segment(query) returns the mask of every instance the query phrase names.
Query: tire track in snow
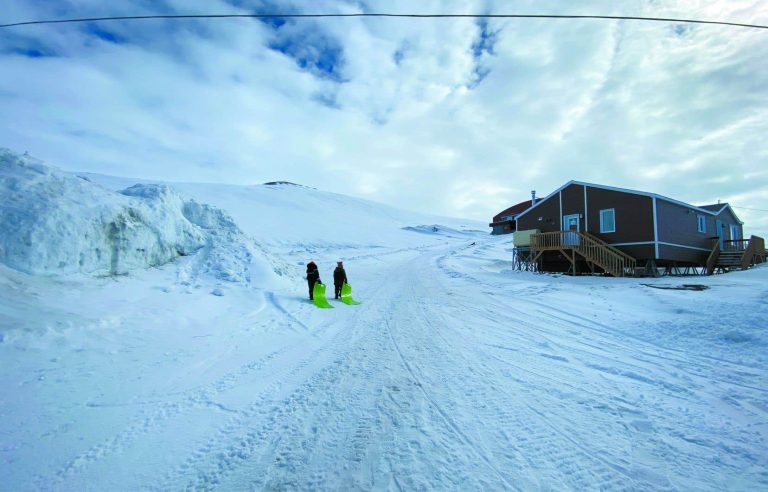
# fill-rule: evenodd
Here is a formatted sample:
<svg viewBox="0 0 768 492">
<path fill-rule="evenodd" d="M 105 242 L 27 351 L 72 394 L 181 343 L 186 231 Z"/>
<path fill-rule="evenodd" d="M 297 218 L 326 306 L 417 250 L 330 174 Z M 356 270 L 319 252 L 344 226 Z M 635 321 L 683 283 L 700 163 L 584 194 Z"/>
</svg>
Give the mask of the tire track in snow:
<svg viewBox="0 0 768 492">
<path fill-rule="evenodd" d="M 666 379 L 672 379 L 671 374 L 682 372 L 690 379 L 685 383 L 690 384 L 698 380 L 697 388 L 705 388 L 715 383 L 730 386 L 736 386 L 761 393 L 768 393 L 767 389 L 747 384 L 731 379 L 723 379 L 717 376 L 722 372 L 723 365 L 731 365 L 730 370 L 737 373 L 752 366 L 736 365 L 732 362 L 699 354 L 689 354 L 650 343 L 643 343 L 637 338 L 630 344 L 623 339 L 624 333 L 609 330 L 602 324 L 530 299 L 520 299 L 520 302 L 537 305 L 536 311 L 547 318 L 531 318 L 532 312 L 519 309 L 506 303 L 500 310 L 509 313 L 516 313 L 520 316 L 515 322 L 533 327 L 539 331 L 538 335 L 545 338 L 555 346 L 560 346 L 562 342 L 557 342 L 541 333 L 551 324 L 552 320 L 566 328 L 576 327 L 595 332 L 603 336 L 599 341 L 593 342 L 582 334 L 579 340 L 568 340 L 572 343 L 568 348 L 569 353 L 579 352 L 589 357 L 598 357 L 623 367 L 630 365 L 641 371 L 648 371 L 649 367 L 656 369 L 663 369 L 667 374 Z M 633 372 L 625 369 L 608 369 L 600 364 L 584 363 L 594 369 L 615 374 L 625 374 L 631 379 L 663 386 L 674 394 L 684 393 L 690 396 L 691 392 L 686 386 L 670 384 L 656 379 L 649 380 L 643 376 L 633 376 Z M 615 353 L 631 355 L 632 359 L 643 365 L 632 364 L 625 359 L 618 358 Z M 589 350 L 577 347 L 573 344 L 589 347 Z M 684 354 L 687 358 L 676 357 L 676 354 Z M 595 330 L 592 325 L 598 325 L 600 329 Z M 712 360 L 713 364 L 705 362 Z M 538 324 L 533 321 L 540 320 Z M 753 377 L 758 375 L 750 373 Z M 666 366 L 672 364 L 671 368 Z"/>
<path fill-rule="evenodd" d="M 577 327 L 601 334 L 600 345 L 587 343 L 582 337 L 574 342 L 599 350 L 602 353 L 584 352 L 591 356 L 600 356 L 616 363 L 627 364 L 626 360 L 619 361 L 608 354 L 615 352 L 631 355 L 646 365 L 637 369 L 645 370 L 647 365 L 664 366 L 658 361 L 662 360 L 675 363 L 673 372 L 683 371 L 703 381 L 705 387 L 713 382 L 738 386 L 762 393 L 768 393 L 768 389 L 730 380 L 719 379 L 717 375 L 725 364 L 733 372 L 742 372 L 753 367 L 725 359 L 704 354 L 691 354 L 678 349 L 663 346 L 646 339 L 629 334 L 602 323 L 533 299 L 529 289 L 510 296 L 516 303 L 536 306 L 536 311 L 542 315 L 561 323 L 566 327 Z M 495 299 L 491 301 L 496 305 L 498 313 L 515 312 L 520 316 L 514 321 L 537 328 L 539 337 L 541 333 L 550 323 L 540 318 L 541 324 L 535 324 L 536 317 L 531 320 L 532 311 L 526 311 Z M 481 280 L 473 276 L 455 271 L 445 264 L 448 256 L 454 256 L 460 252 L 455 250 L 438 258 L 437 265 L 450 277 L 459 277 L 469 279 L 474 283 L 482 284 Z M 675 393 L 686 392 L 686 387 L 677 386 L 669 388 Z M 581 350 L 572 346 L 568 350 Z M 698 371 L 692 372 L 695 367 Z M 713 362 L 708 364 L 703 361 Z"/>
<path fill-rule="evenodd" d="M 536 294 L 552 291 L 548 288 L 543 288 L 540 292 L 532 291 L 528 287 L 520 291 L 512 291 L 510 295 L 515 301 L 524 304 L 534 305 L 541 309 L 541 313 L 571 325 L 595 331 L 613 338 L 620 336 L 631 340 L 633 345 L 626 345 L 622 348 L 636 348 L 638 344 L 655 349 L 658 353 L 677 353 L 687 357 L 691 355 L 687 352 L 682 350 L 664 346 L 647 339 L 638 337 L 623 331 L 617 331 L 616 327 L 605 324 L 553 306 L 549 304 L 534 299 Z M 454 250 L 438 258 L 437 262 L 440 268 L 447 276 L 465 278 L 477 284 L 483 284 L 482 280 L 474 276 L 450 268 L 446 263 L 448 257 L 456 256 L 460 251 Z M 699 358 L 711 360 L 715 363 L 732 365 L 737 368 L 752 367 L 733 361 L 704 354 L 697 354 Z M 682 360 L 668 357 L 672 361 L 688 363 L 687 359 Z M 643 351 L 651 356 L 662 357 L 656 353 Z M 518 311 L 519 313 L 529 316 L 531 312 Z M 504 305 L 508 309 L 515 309 L 508 305 Z M 617 342 L 625 340 L 614 340 Z"/>
<path fill-rule="evenodd" d="M 207 439 L 206 443 L 190 455 L 185 462 L 168 476 L 164 482 L 170 488 L 186 481 L 186 489 L 207 490 L 236 479 L 231 477 L 244 467 L 262 466 L 255 475 L 260 479 L 251 478 L 248 487 L 265 487 L 288 488 L 297 487 L 304 479 L 304 485 L 313 488 L 323 482 L 328 476 L 303 477 L 299 474 L 306 450 L 319 442 L 319 426 L 324 424 L 340 431 L 342 426 L 332 413 L 331 418 L 306 430 L 305 425 L 315 415 L 326 415 L 330 412 L 324 405 L 336 390 L 336 383 L 349 372 L 350 354 L 344 350 L 353 332 L 341 329 L 328 342 L 303 358 L 299 364 L 289 367 L 248 407 Z M 330 362 L 280 400 L 275 400 L 273 396 L 278 390 L 306 372 L 310 365 L 324 355 Z M 353 330 L 361 315 L 361 311 L 353 315 Z M 232 487 L 243 488 L 244 483 L 237 483 Z M 378 292 L 369 299 L 373 303 Z"/>
<path fill-rule="evenodd" d="M 562 353 L 583 353 L 591 358 L 598 357 L 611 361 L 609 365 L 584 363 L 583 368 L 623 378 L 634 383 L 651 384 L 658 388 L 628 405 L 639 404 L 635 410 L 618 405 L 611 409 L 635 436 L 629 442 L 633 451 L 637 446 L 641 456 L 665 456 L 661 460 L 670 475 L 690 477 L 709 469 L 706 458 L 712 453 L 722 452 L 715 441 L 707 440 L 700 442 L 696 436 L 720 435 L 724 432 L 733 433 L 721 410 L 712 407 L 711 401 L 724 400 L 740 409 L 747 400 L 727 401 L 734 387 L 758 392 L 754 399 L 760 401 L 764 390 L 742 382 L 740 376 L 759 377 L 752 366 L 724 359 L 667 347 L 617 330 L 606 325 L 533 299 L 517 297 L 497 285 L 511 299 L 501 304 L 499 296 L 490 300 L 496 313 L 502 315 L 516 314 L 529 322 L 529 331 L 539 337 L 542 331 L 567 342 L 567 348 L 555 343 Z M 759 461 L 756 454 L 760 448 L 743 428 L 739 435 L 734 435 L 727 452 L 743 466 L 755 466 Z M 646 482 L 645 486 L 651 488 L 670 487 L 670 479 L 643 468 L 628 471 Z M 703 487 L 724 483 L 720 477 L 704 473 L 697 482 Z M 608 388 L 594 387 L 606 397 L 619 397 L 626 384 L 617 380 L 613 385 L 621 384 L 613 392 Z M 633 463 L 618 456 L 610 461 L 625 467 Z M 582 328 L 578 333 L 566 330 L 554 331 L 553 321 L 561 328 Z M 724 369 L 735 374 L 733 379 L 717 377 Z M 622 368 L 628 363 L 644 370 L 639 373 Z M 475 277 L 461 275 L 475 285 L 484 283 Z M 533 305 L 533 310 L 517 309 L 516 304 Z M 458 311 L 467 306 L 459 302 L 451 308 Z M 705 449 L 691 449 L 691 441 Z M 589 381 L 593 378 L 583 376 L 575 380 Z M 687 390 L 694 380 L 693 392 Z M 626 411 L 631 412 L 628 418 L 621 414 Z M 679 388 L 685 388 L 685 394 L 679 394 Z M 510 353 L 509 358 L 520 358 Z M 617 358 L 614 353 L 628 358 Z M 566 367 L 567 363 L 553 367 Z M 446 275 L 455 279 L 461 276 Z M 660 440 L 660 436 L 672 437 Z"/>
<path fill-rule="evenodd" d="M 481 350 L 476 350 L 478 343 L 469 343 L 464 339 L 456 343 L 449 342 L 442 333 L 451 333 L 451 321 L 446 321 L 439 326 L 435 325 L 437 319 L 445 318 L 439 313 L 427 312 L 424 303 L 415 295 L 416 287 L 412 284 L 413 293 L 408 299 L 416 299 L 421 325 L 430 327 L 430 335 L 439 338 L 450 351 L 430 359 L 436 361 L 445 361 L 441 367 L 433 369 L 432 373 L 451 374 L 445 381 L 461 381 L 461 386 L 454 391 L 465 394 L 464 402 L 479 402 L 473 410 L 484 417 L 483 421 L 497 421 L 505 423 L 504 428 L 517 430 L 516 434 L 506 436 L 508 440 L 516 439 L 525 441 L 525 445 L 517 450 L 523 455 L 531 468 L 540 469 L 552 466 L 556 468 L 548 478 L 546 483 L 560 482 L 563 487 L 578 489 L 583 488 L 607 487 L 613 489 L 621 489 L 622 485 L 633 480 L 621 467 L 616 467 L 580 446 L 574 449 L 574 442 L 547 422 L 543 414 L 534 412 L 526 400 L 520 401 L 520 394 L 514 399 L 504 388 L 504 383 L 489 389 L 487 381 L 498 381 L 504 372 L 486 362 L 492 359 Z M 431 277 L 424 272 L 414 276 L 418 279 Z M 482 434 L 488 432 L 482 425 L 476 430 Z M 469 353 L 481 355 L 472 360 L 467 357 Z M 584 462 L 594 463 L 584 470 Z M 465 325 L 468 319 L 464 316 L 456 319 L 461 319 Z M 498 443 L 497 452 L 503 448 L 503 443 Z M 439 344 L 433 344 L 433 350 L 438 350 Z M 461 401 L 461 398 L 452 398 L 448 401 Z M 428 298 L 441 298 L 437 294 Z M 456 356 L 464 362 L 459 363 Z M 502 458 L 510 459 L 502 454 Z"/>
<path fill-rule="evenodd" d="M 268 436 L 280 433 L 281 417 L 284 411 L 282 406 L 292 401 L 293 392 L 283 400 L 276 401 L 274 397 L 281 389 L 304 371 L 322 353 L 327 351 L 330 347 L 324 346 L 312 352 L 298 363 L 273 374 L 275 380 L 265 388 L 255 400 L 206 439 L 205 443 L 190 454 L 183 462 L 166 476 L 158 490 L 170 490 L 186 482 L 185 490 L 209 490 L 219 485 L 224 477 L 251 459 L 263 446 Z"/>
<path fill-rule="evenodd" d="M 186 488 L 195 490 L 256 488 L 279 489 L 363 489 L 396 487 L 410 489 L 457 487 L 472 488 L 497 488 L 504 480 L 488 482 L 480 473 L 469 474 L 463 469 L 459 472 L 447 465 L 434 462 L 462 463 L 468 471 L 480 466 L 466 456 L 468 438 L 452 427 L 449 419 L 413 382 L 413 376 L 407 373 L 382 322 L 396 301 L 391 289 L 403 289 L 400 285 L 383 284 L 366 302 L 367 309 L 361 309 L 349 327 L 340 329 L 328 344 L 291 371 L 287 379 L 299 378 L 308 371 L 308 361 L 318 359 L 318 370 L 280 399 L 261 399 L 252 404 L 211 437 L 165 480 L 168 485 L 186 483 Z M 482 460 L 480 452 L 476 449 L 469 453 Z M 453 434 L 459 439 L 445 439 Z"/>
<path fill-rule="evenodd" d="M 85 468 L 111 455 L 119 453 L 137 441 L 143 436 L 159 428 L 165 422 L 194 408 L 204 406 L 218 406 L 213 400 L 216 395 L 233 387 L 238 380 L 254 372 L 262 370 L 282 352 L 287 349 L 283 348 L 272 352 L 257 360 L 241 366 L 235 371 L 229 372 L 203 388 L 198 388 L 182 393 L 182 398 L 175 402 L 164 402 L 149 415 L 136 418 L 121 431 L 77 456 L 68 462 L 55 474 L 57 481 L 64 481 L 72 476 L 82 472 Z"/>
<path fill-rule="evenodd" d="M 311 332 L 310 328 L 304 323 L 298 319 L 284 308 L 277 299 L 272 291 L 268 291 L 264 293 L 265 300 L 277 310 L 282 315 L 290 320 L 289 326 L 296 325 L 300 326 L 307 332 Z"/>
<path fill-rule="evenodd" d="M 512 489 L 519 490 L 523 490 L 512 485 L 496 467 L 485 454 L 474 445 L 472 441 L 429 394 L 424 388 L 423 384 L 406 359 L 392 334 L 391 327 L 388 319 L 386 319 L 386 325 L 389 336 L 393 344 L 402 363 L 423 395 L 439 413 L 452 430 L 463 440 L 466 445 L 472 449 L 475 453 L 497 476 L 503 484 Z"/>
<path fill-rule="evenodd" d="M 502 386 L 498 386 L 494 390 L 505 395 L 507 403 L 495 406 L 492 412 L 481 412 L 487 414 L 489 420 L 495 418 L 502 417 L 502 421 L 516 421 L 511 427 L 523 429 L 528 433 L 533 433 L 539 436 L 547 436 L 546 428 L 551 429 L 564 440 L 579 448 L 584 455 L 606 467 L 601 472 L 601 488 L 634 481 L 633 477 L 624 468 L 615 465 L 594 453 L 581 443 L 552 423 L 546 414 L 526 401 L 514 406 L 511 402 L 520 402 L 520 396 L 514 397 Z M 556 461 L 560 464 L 567 463 L 572 470 L 579 470 L 578 463 L 584 461 L 574 453 L 575 460 L 563 460 L 560 455 Z M 544 437 L 535 440 L 538 447 L 541 442 L 550 442 L 546 447 L 554 449 L 564 449 L 559 445 L 551 442 L 551 437 Z M 520 409 L 527 408 L 528 412 L 524 419 L 520 418 L 519 411 L 513 418 L 507 409 L 516 407 Z M 494 359 L 504 363 L 504 361 L 478 348 L 477 352 L 481 354 L 487 359 Z M 488 395 L 482 393 L 475 399 L 486 402 L 495 400 Z M 478 343 L 470 344 L 461 334 L 457 335 L 465 340 L 460 344 L 465 347 L 481 345 Z M 436 329 L 435 333 L 449 346 L 450 342 Z M 484 379 L 498 378 L 499 374 L 490 374 L 486 372 Z M 517 369 L 538 375 L 521 366 L 513 366 Z M 424 310 L 422 305 L 422 319 L 431 319 Z M 591 480 L 586 480 L 577 486 L 587 486 Z M 562 382 L 547 378 L 554 383 L 562 385 Z M 537 467 L 537 464 L 529 460 L 529 464 L 533 467 Z M 467 365 L 472 363 L 464 357 Z M 620 475 L 612 474 L 610 470 L 618 473 Z M 483 405 L 484 410 L 489 406 Z M 537 403 L 542 403 L 540 399 Z M 564 484 L 570 486 L 574 484 Z"/>
<path fill-rule="evenodd" d="M 110 456 L 117 454 L 136 443 L 144 436 L 158 429 L 165 423 L 195 408 L 210 407 L 225 411 L 232 411 L 213 401 L 217 395 L 236 386 L 240 380 L 266 368 L 282 354 L 287 351 L 289 347 L 282 347 L 221 376 L 217 379 L 201 388 L 195 388 L 176 394 L 175 402 L 161 401 L 156 408 L 151 409 L 149 415 L 141 414 L 128 423 L 121 431 L 93 446 L 64 464 L 54 475 L 56 482 L 64 482 L 82 472 L 87 468 Z M 42 476 L 39 484 L 44 484 Z M 282 306 L 275 306 L 278 310 Z"/>
</svg>

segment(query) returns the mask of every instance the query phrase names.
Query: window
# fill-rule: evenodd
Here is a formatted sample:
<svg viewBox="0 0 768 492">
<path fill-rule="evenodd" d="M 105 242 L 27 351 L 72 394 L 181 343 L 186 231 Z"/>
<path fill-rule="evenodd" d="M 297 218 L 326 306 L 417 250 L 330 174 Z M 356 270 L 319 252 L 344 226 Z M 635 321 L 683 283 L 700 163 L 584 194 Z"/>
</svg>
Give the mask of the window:
<svg viewBox="0 0 768 492">
<path fill-rule="evenodd" d="M 730 225 L 731 239 L 733 240 L 737 240 L 741 239 L 740 231 L 738 225 Z"/>
<path fill-rule="evenodd" d="M 600 211 L 600 233 L 608 233 L 615 232 L 615 209 L 605 209 Z"/>
<path fill-rule="evenodd" d="M 698 232 L 702 233 L 706 233 L 707 232 L 706 223 L 706 217 L 702 215 L 698 215 L 697 217 L 698 223 Z"/>
</svg>

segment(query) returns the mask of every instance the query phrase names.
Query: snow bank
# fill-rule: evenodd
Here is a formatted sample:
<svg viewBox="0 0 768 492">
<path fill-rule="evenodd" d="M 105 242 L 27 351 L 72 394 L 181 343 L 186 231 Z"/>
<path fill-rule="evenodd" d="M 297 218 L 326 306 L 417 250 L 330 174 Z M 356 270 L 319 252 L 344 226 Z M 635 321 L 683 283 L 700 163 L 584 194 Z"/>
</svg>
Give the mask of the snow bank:
<svg viewBox="0 0 768 492">
<path fill-rule="evenodd" d="M 205 272 L 227 281 L 251 281 L 252 247 L 230 216 L 221 210 L 183 198 L 167 185 L 137 184 L 119 192 L 111 191 L 86 179 L 52 168 L 28 156 L 21 156 L 6 149 L 0 149 L 0 263 L 29 274 L 62 274 L 117 275 L 164 264 L 180 256 L 186 256 L 204 250 L 200 258 L 188 265 L 181 277 L 187 278 Z M 269 265 L 258 266 L 260 276 L 270 276 Z"/>
<path fill-rule="evenodd" d="M 406 226 L 402 228 L 402 230 L 432 235 L 439 235 L 451 237 L 457 237 L 466 236 L 467 232 L 462 231 L 442 225 L 435 224 L 431 225 Z M 470 233 L 474 235 L 477 231 L 471 229 Z M 487 232 L 483 232 L 483 236 L 487 236 Z"/>
</svg>

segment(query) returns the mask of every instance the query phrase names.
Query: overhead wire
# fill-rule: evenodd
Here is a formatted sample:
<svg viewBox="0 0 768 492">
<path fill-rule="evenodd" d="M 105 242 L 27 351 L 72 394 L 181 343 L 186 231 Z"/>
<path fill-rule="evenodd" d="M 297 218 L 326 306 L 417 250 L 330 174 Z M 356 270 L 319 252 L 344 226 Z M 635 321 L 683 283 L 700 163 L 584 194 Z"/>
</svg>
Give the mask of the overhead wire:
<svg viewBox="0 0 768 492">
<path fill-rule="evenodd" d="M 768 25 L 764 25 L 734 22 L 708 20 L 634 16 L 584 15 L 528 14 L 413 14 L 379 13 L 307 13 L 303 14 L 293 13 L 280 14 L 166 14 L 127 16 L 115 16 L 80 18 L 36 20 L 0 24 L 0 28 L 4 28 L 33 25 L 112 21 L 163 19 L 212 19 L 245 18 L 267 19 L 282 18 L 343 18 L 366 17 L 391 18 L 471 18 L 494 19 L 586 19 L 642 21 L 676 23 L 719 25 L 761 29 L 768 29 Z"/>
<path fill-rule="evenodd" d="M 768 209 L 751 208 L 749 207 L 735 206 L 731 205 L 732 208 L 744 209 L 745 210 L 755 211 L 768 212 Z"/>
</svg>

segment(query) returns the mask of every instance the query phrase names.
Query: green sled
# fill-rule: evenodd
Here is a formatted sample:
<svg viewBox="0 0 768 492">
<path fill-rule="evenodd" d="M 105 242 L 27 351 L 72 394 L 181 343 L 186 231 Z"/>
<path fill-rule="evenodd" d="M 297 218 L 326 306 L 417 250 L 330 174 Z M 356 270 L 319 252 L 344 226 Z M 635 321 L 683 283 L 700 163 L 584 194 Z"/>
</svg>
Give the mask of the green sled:
<svg viewBox="0 0 768 492">
<path fill-rule="evenodd" d="M 351 286 L 346 283 L 342 285 L 341 292 L 341 301 L 348 305 L 357 305 L 361 303 L 353 299 L 351 294 L 352 290 Z"/>
<path fill-rule="evenodd" d="M 333 308 L 326 298 L 326 286 L 323 284 L 315 283 L 313 289 L 313 304 L 319 308 Z"/>
</svg>

